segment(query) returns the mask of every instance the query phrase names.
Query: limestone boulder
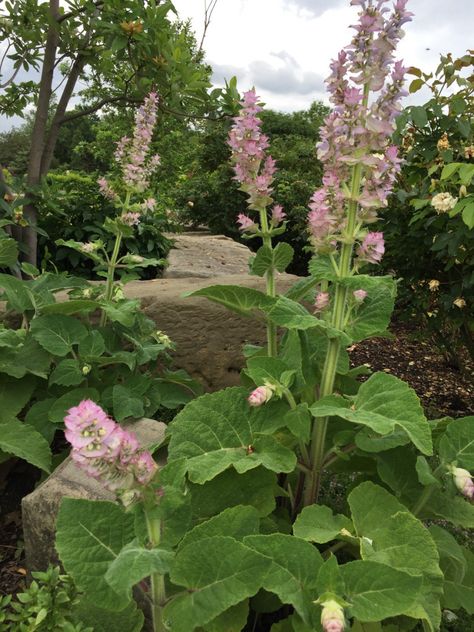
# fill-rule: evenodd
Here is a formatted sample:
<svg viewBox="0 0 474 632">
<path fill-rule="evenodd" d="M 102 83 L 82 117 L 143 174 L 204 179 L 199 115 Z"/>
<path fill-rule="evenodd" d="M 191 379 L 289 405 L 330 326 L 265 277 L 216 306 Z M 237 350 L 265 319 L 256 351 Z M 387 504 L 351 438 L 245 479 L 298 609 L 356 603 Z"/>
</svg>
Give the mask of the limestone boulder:
<svg viewBox="0 0 474 632">
<path fill-rule="evenodd" d="M 266 338 L 264 319 L 257 315 L 250 317 L 241 316 L 202 297 L 185 297 L 184 294 L 215 284 L 234 285 L 265 291 L 265 281 L 261 278 L 245 274 L 236 274 L 212 279 L 194 278 L 179 278 L 132 282 L 125 286 L 126 297 L 140 299 L 142 308 L 145 314 L 156 323 L 157 329 L 164 331 L 176 343 L 176 351 L 172 352 L 173 365 L 177 368 L 182 368 L 195 378 L 201 381 L 206 390 L 211 391 L 239 384 L 239 373 L 244 364 L 242 349 L 245 344 L 264 345 Z M 283 293 L 299 279 L 295 276 L 283 274 L 277 277 L 277 291 Z"/>
<path fill-rule="evenodd" d="M 174 245 L 168 256 L 168 265 L 164 273 L 164 278 L 205 278 L 244 274 L 248 272 L 248 259 L 252 253 L 246 246 L 223 235 L 212 235 L 204 232 L 189 232 L 177 235 L 167 235 L 173 239 Z"/>
</svg>

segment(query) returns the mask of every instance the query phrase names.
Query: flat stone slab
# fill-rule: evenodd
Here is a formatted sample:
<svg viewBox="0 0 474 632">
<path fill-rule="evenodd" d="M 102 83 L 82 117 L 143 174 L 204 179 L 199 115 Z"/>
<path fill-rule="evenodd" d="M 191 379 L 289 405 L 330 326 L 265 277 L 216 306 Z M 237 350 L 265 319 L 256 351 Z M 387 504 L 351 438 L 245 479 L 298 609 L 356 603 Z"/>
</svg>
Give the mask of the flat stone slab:
<svg viewBox="0 0 474 632">
<path fill-rule="evenodd" d="M 177 368 L 184 369 L 193 377 L 200 380 L 206 390 L 211 391 L 239 384 L 239 374 L 244 364 L 242 349 L 245 344 L 264 345 L 266 340 L 266 327 L 263 317 L 256 312 L 252 317 L 242 316 L 231 311 L 202 297 L 186 297 L 182 295 L 211 285 L 237 285 L 243 287 L 258 289 L 265 293 L 265 280 L 259 277 L 243 274 L 207 279 L 189 278 L 162 279 L 147 281 L 135 281 L 126 285 L 124 289 L 126 297 L 140 299 L 143 312 L 156 323 L 157 329 L 165 332 L 176 343 L 176 350 L 171 353 L 173 365 Z M 298 280 L 297 276 L 282 274 L 277 276 L 276 284 L 278 293 L 284 293 Z"/>
<path fill-rule="evenodd" d="M 244 274 L 248 272 L 248 259 L 252 253 L 249 248 L 224 235 L 212 235 L 201 232 L 190 232 L 177 235 L 169 235 L 174 240 L 174 246 L 168 256 L 168 266 L 163 274 L 163 278 L 184 278 L 195 277 L 204 278 L 224 276 L 235 274 Z"/>
<path fill-rule="evenodd" d="M 69 456 L 48 478 L 31 493 L 22 499 L 22 514 L 26 561 L 26 566 L 30 571 L 45 570 L 50 563 L 57 564 L 58 558 L 55 548 L 55 531 L 56 521 L 62 499 L 66 497 L 96 500 L 105 500 L 112 501 L 116 498 L 113 493 L 105 489 L 100 483 L 77 467 Z M 164 437 L 166 427 L 164 423 L 155 420 L 143 418 L 130 425 L 128 429 L 135 433 L 142 447 L 147 447 L 161 442 Z"/>
</svg>

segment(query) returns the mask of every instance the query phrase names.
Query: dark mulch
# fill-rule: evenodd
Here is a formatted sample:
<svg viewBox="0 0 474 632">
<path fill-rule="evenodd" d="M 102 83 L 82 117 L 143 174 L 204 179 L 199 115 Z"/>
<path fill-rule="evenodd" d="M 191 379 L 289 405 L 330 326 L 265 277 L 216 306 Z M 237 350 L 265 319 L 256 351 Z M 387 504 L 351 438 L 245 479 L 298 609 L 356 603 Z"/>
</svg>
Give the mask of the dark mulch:
<svg viewBox="0 0 474 632">
<path fill-rule="evenodd" d="M 432 344 L 419 339 L 419 332 L 405 324 L 396 324 L 392 326 L 393 339 L 379 338 L 355 345 L 351 353 L 351 359 L 354 365 L 368 363 L 373 371 L 386 371 L 408 382 L 416 391 L 426 409 L 428 417 L 434 418 L 446 415 L 457 417 L 474 414 L 474 385 L 472 377 L 474 366 L 468 364 L 463 374 L 446 364 L 445 359 Z M 18 461 L 9 472 L 2 471 L 6 464 L 0 466 L 0 595 L 17 592 L 23 588 L 27 571 L 24 564 L 22 540 L 20 505 L 21 498 L 32 490 L 38 477 L 37 472 L 24 463 Z"/>
</svg>

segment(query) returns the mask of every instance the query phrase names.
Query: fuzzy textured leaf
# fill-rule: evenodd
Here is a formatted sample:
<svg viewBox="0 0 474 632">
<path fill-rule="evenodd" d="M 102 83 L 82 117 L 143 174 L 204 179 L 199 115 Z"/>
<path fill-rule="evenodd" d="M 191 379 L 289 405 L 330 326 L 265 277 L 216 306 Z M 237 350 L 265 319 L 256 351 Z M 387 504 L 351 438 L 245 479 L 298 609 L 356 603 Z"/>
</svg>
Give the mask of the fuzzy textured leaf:
<svg viewBox="0 0 474 632">
<path fill-rule="evenodd" d="M 268 405 L 255 409 L 250 407 L 247 401 L 247 391 L 239 388 L 231 388 L 211 394 L 207 394 L 189 403 L 176 417 L 167 430 L 171 436 L 169 447 L 169 456 L 170 460 L 186 457 L 186 467 L 190 481 L 201 484 L 212 479 L 232 465 L 240 474 L 262 465 L 273 472 L 291 472 L 296 464 L 296 458 L 293 452 L 278 442 L 271 434 L 281 423 L 272 412 L 271 401 Z"/>
<path fill-rule="evenodd" d="M 42 435 L 34 428 L 14 418 L 0 422 L 0 449 L 5 452 L 21 458 L 41 469 L 48 473 L 51 471 L 51 451 L 48 443 Z"/>
<path fill-rule="evenodd" d="M 327 405 L 324 399 L 311 406 L 311 412 L 315 417 L 338 416 L 353 423 L 365 425 L 381 435 L 388 435 L 398 428 L 402 428 L 420 451 L 430 456 L 433 451 L 430 427 L 425 417 L 419 400 L 414 390 L 401 380 L 393 376 L 383 373 L 376 373 L 362 384 L 356 397 L 353 406 L 347 407 L 343 399 L 340 406 L 334 404 L 334 398 L 330 398 Z"/>
<path fill-rule="evenodd" d="M 33 336 L 45 350 L 57 356 L 65 356 L 70 353 L 74 345 L 79 343 L 87 334 L 87 329 L 75 318 L 61 314 L 47 314 L 31 320 L 31 332 Z"/>
<path fill-rule="evenodd" d="M 253 310 L 269 310 L 276 300 L 259 291 L 252 288 L 247 288 L 239 286 L 227 285 L 216 285 L 208 287 L 202 288 L 196 291 L 186 294 L 186 296 L 196 297 L 203 297 L 222 305 L 233 311 L 243 315 L 250 316 Z"/>
<path fill-rule="evenodd" d="M 126 607 L 127 603 L 108 583 L 105 578 L 109 565 L 117 558 L 124 546 L 131 542 L 135 536 L 133 515 L 125 513 L 121 507 L 112 502 L 65 498 L 62 502 L 57 521 L 56 547 L 65 569 L 73 578 L 78 587 L 86 593 L 86 597 L 99 607 L 112 610 L 120 610 Z"/>
<path fill-rule="evenodd" d="M 336 538 L 340 535 L 341 529 L 345 529 L 350 532 L 354 530 L 351 520 L 345 516 L 341 514 L 334 515 L 332 511 L 329 507 L 322 505 L 311 505 L 303 509 L 296 520 L 293 526 L 293 531 L 295 536 L 311 542 L 320 543 L 326 543 Z"/>
<path fill-rule="evenodd" d="M 447 427 L 444 436 L 441 438 L 439 446 L 440 455 L 446 463 L 457 462 L 457 466 L 470 470 L 474 470 L 474 416 L 470 416 L 451 422 Z"/>
</svg>

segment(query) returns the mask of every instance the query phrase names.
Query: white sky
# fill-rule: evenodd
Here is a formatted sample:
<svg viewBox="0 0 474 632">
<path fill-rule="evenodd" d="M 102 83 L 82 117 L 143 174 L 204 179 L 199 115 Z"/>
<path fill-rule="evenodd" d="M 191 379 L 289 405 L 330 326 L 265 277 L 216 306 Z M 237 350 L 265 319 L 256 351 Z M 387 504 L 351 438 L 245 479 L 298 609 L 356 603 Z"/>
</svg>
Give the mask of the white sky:
<svg viewBox="0 0 474 632">
<path fill-rule="evenodd" d="M 218 0 L 205 43 L 208 62 L 214 67 L 214 80 L 219 86 L 233 75 L 238 76 L 238 86 L 241 91 L 254 85 L 268 106 L 274 109 L 288 111 L 308 108 L 313 100 L 325 98 L 323 81 L 329 73 L 329 63 L 350 40 L 353 31 L 349 27 L 357 19 L 357 7 L 351 7 L 348 0 Z M 463 55 L 468 48 L 474 48 L 474 0 L 408 0 L 408 7 L 415 15 L 412 21 L 405 26 L 406 35 L 399 48 L 399 56 L 403 58 L 406 66 L 417 66 L 430 71 L 437 66 L 440 53 L 452 52 L 456 56 Z M 181 16 L 191 18 L 199 41 L 202 31 L 204 8 L 204 0 L 174 0 L 174 4 Z M 415 98 L 424 100 L 422 95 Z"/>
</svg>

